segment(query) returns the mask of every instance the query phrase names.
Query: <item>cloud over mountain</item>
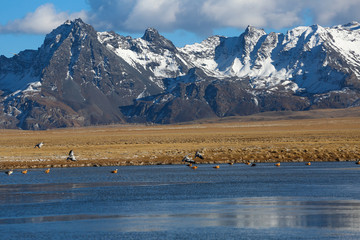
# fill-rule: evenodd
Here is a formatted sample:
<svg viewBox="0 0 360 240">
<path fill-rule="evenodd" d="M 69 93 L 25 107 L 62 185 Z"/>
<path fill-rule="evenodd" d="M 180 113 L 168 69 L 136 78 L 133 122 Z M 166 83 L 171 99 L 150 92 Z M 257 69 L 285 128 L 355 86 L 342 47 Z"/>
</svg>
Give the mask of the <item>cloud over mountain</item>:
<svg viewBox="0 0 360 240">
<path fill-rule="evenodd" d="M 86 15 L 85 11 L 70 14 L 66 12 L 57 12 L 54 5 L 50 3 L 39 6 L 34 12 L 27 13 L 23 18 L 10 21 L 5 25 L 1 26 L 0 24 L 0 33 L 4 33 L 39 34 L 45 34 L 49 32 L 53 29 L 60 25 L 65 21 L 69 19 L 81 18 L 86 19 Z"/>
<path fill-rule="evenodd" d="M 314 23 L 329 26 L 358 19 L 358 15 L 355 10 L 360 8 L 360 2 L 355 0 L 325 0 L 321 1 L 305 0 L 301 1 L 289 0 L 226 0 L 222 1 L 210 0 L 171 0 L 167 1 L 161 0 L 133 0 L 135 1 L 121 0 L 116 1 L 110 0 L 89 0 L 88 2 L 92 10 L 87 14 L 91 19 L 94 26 L 128 32 L 141 31 L 145 28 L 152 26 L 162 31 L 173 31 L 181 29 L 200 34 L 202 33 L 211 34 L 214 29 L 221 28 L 232 27 L 242 29 L 249 25 L 253 25 L 257 27 L 277 29 L 284 28 L 288 28 L 298 25 L 304 24 L 311 18 Z"/>
<path fill-rule="evenodd" d="M 178 30 L 183 30 L 203 36 L 213 35 L 214 30 L 224 28 L 236 28 L 243 30 L 247 25 L 251 25 L 262 28 L 274 29 L 291 28 L 298 25 L 319 24 L 325 26 L 331 26 L 359 19 L 357 10 L 360 9 L 360 2 L 356 0 L 324 0 L 320 1 L 306 0 L 301 1 L 293 0 L 226 0 L 222 1 L 212 0 L 132 0 L 86 0 L 90 10 L 74 12 L 57 11 L 54 5 L 50 3 L 39 6 L 34 12 L 30 12 L 22 18 L 13 20 L 4 25 L 0 26 L 0 33 L 12 33 L 43 34 L 48 32 L 68 19 L 81 18 L 90 23 L 98 30 L 112 30 L 122 32 L 139 33 L 148 27 L 154 27 L 163 32 L 174 32 Z"/>
</svg>

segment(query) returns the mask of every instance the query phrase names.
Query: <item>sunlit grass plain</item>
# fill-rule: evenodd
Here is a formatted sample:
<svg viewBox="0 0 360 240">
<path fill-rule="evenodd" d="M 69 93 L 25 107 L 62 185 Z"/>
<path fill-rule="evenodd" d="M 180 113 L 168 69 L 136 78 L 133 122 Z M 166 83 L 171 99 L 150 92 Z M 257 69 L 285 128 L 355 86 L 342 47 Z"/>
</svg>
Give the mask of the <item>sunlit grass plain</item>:
<svg viewBox="0 0 360 240">
<path fill-rule="evenodd" d="M 97 127 L 57 129 L 42 131 L 0 130 L 0 168 L 5 169 L 35 168 L 42 167 L 60 167 L 126 165 L 180 164 L 183 157 L 188 154 L 194 154 L 196 150 L 202 152 L 205 158 L 197 163 L 229 163 L 260 162 L 356 161 L 360 158 L 360 117 L 341 117 L 337 118 L 322 118 L 310 119 L 250 121 L 233 119 L 228 121 L 216 122 L 209 122 L 175 125 L 156 125 L 152 126 L 136 125 L 117 125 Z M 73 162 L 66 159 L 71 148 L 74 152 L 78 161 Z M 41 141 L 45 144 L 41 149 L 33 147 Z"/>
</svg>

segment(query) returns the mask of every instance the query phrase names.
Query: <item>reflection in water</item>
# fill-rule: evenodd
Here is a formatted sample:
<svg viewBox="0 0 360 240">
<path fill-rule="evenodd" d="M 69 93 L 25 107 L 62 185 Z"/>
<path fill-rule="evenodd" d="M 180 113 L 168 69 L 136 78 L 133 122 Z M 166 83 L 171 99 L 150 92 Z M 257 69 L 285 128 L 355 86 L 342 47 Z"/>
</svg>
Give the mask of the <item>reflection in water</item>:
<svg viewBox="0 0 360 240">
<path fill-rule="evenodd" d="M 270 198 L 251 198 L 214 202 L 202 202 L 201 204 L 207 205 L 214 211 L 207 216 L 202 224 L 206 225 L 211 224 L 215 226 L 226 226 L 242 228 L 284 228 L 288 227 L 315 228 L 327 228 L 345 230 L 360 231 L 360 201 L 354 200 L 322 200 L 317 199 L 302 201 L 295 198 L 282 198 L 272 197 Z"/>
<path fill-rule="evenodd" d="M 146 213 L 123 215 L 119 214 L 105 215 L 107 214 L 87 214 L 40 216 L 33 217 L 0 219 L 0 224 L 19 224 L 49 222 L 59 222 L 89 220 L 103 221 L 107 219 L 111 219 L 117 230 L 126 232 L 143 231 L 152 231 L 156 229 L 160 231 L 170 230 L 180 223 L 184 227 L 221 227 L 244 228 L 260 229 L 277 228 L 323 228 L 340 230 L 345 231 L 360 231 L 360 201 L 354 200 L 337 200 L 315 199 L 303 201 L 298 199 L 290 198 L 282 198 L 273 197 L 267 198 L 224 199 L 216 201 L 194 202 L 187 202 L 185 206 L 191 211 L 180 211 L 176 208 L 181 204 L 173 202 L 163 214 L 146 214 Z"/>
</svg>

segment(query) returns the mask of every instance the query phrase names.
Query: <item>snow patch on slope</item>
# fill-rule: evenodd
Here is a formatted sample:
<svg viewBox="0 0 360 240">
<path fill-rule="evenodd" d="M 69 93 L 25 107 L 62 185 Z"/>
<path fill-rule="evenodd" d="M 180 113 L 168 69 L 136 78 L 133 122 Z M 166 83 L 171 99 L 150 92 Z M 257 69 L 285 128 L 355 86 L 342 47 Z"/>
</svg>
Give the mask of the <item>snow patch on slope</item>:
<svg viewBox="0 0 360 240">
<path fill-rule="evenodd" d="M 127 37 L 125 42 L 124 39 L 117 39 L 112 35 L 106 32 L 98 32 L 98 39 L 101 43 L 106 44 L 107 48 L 111 50 L 133 67 L 141 73 L 143 68 L 152 72 L 156 78 L 164 78 L 175 77 L 183 74 L 180 69 L 179 65 L 176 60 L 175 55 L 170 51 L 166 48 L 161 54 L 151 51 L 149 47 L 148 42 L 140 38 L 136 39 L 128 38 Z M 107 43 L 111 41 L 118 41 L 116 48 L 111 44 Z M 133 49 L 135 45 L 136 50 Z"/>
<path fill-rule="evenodd" d="M 226 38 L 217 36 L 209 38 L 198 44 L 190 45 L 180 49 L 196 67 L 200 68 L 210 76 L 221 78 L 228 77 L 236 77 L 240 79 L 248 78 L 252 87 L 257 89 L 274 87 L 280 85 L 291 91 L 303 91 L 305 87 L 308 92 L 317 93 L 335 90 L 341 88 L 341 81 L 345 74 L 331 67 L 330 57 L 326 58 L 328 45 L 337 51 L 340 57 L 346 61 L 358 77 L 360 76 L 360 46 L 359 42 L 360 36 L 360 23 L 356 23 L 328 28 L 315 25 L 308 27 L 298 27 L 288 31 L 286 35 L 273 33 L 267 34 L 261 30 L 250 27 L 239 37 Z"/>
<path fill-rule="evenodd" d="M 41 84 L 39 78 L 37 77 L 32 76 L 31 73 L 20 73 L 16 74 L 12 72 L 9 73 L 0 75 L 0 86 L 3 88 L 0 90 L 6 91 L 12 93 L 14 93 L 18 91 L 22 91 L 26 90 L 29 92 L 35 89 L 36 88 L 32 88 L 38 86 L 38 82 L 39 83 Z"/>
</svg>

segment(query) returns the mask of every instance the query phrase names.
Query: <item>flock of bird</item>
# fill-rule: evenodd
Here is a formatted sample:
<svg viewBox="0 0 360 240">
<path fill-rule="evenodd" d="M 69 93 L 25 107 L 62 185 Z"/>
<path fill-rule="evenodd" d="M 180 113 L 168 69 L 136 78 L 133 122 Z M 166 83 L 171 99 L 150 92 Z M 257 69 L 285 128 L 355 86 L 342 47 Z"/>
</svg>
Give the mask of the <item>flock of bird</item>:
<svg viewBox="0 0 360 240">
<path fill-rule="evenodd" d="M 71 149 L 66 160 L 75 161 L 76 161 L 76 157 L 75 157 L 73 149 L 72 151 Z M 45 144 L 42 142 L 39 143 L 34 146 L 34 148 L 39 148 L 37 149 L 43 148 L 41 147 Z M 5 171 L 5 174 L 9 175 L 13 174 L 14 171 L 12 170 L 7 170 L 9 171 Z M 28 172 L 27 168 L 26 170 L 22 170 L 21 173 L 23 174 L 27 174 Z M 44 171 L 46 174 L 50 173 L 50 168 L 49 168 Z"/>
<path fill-rule="evenodd" d="M 182 160 L 182 162 L 189 163 L 186 165 L 190 167 L 194 170 L 198 168 L 197 166 L 193 166 L 193 164 L 197 164 L 196 163 L 195 159 L 199 158 L 199 159 L 203 160 L 204 158 L 202 154 L 198 151 L 196 151 L 193 159 L 190 155 L 192 154 L 187 154 Z M 75 161 L 76 161 L 76 158 L 73 150 L 70 150 L 68 156 L 66 160 Z M 36 144 L 34 148 L 38 148 L 40 149 L 44 144 L 43 142 L 39 142 L 41 143 Z M 253 163 L 248 162 L 244 163 L 251 166 L 251 167 L 255 167 L 257 163 Z M 12 170 L 5 171 L 6 174 L 9 175 L 13 174 L 14 170 Z M 111 171 L 111 173 L 117 174 L 118 170 L 119 169 L 117 169 Z M 50 173 L 50 168 L 49 168 L 44 171 L 46 174 Z M 22 170 L 21 173 L 23 174 L 27 174 L 28 170 Z M 281 162 L 277 162 L 276 164 L 275 162 L 275 166 L 279 167 Z M 218 169 L 220 168 L 219 164 L 212 167 Z M 306 165 L 310 166 L 312 162 L 307 162 Z M 360 164 L 360 160 L 356 162 L 356 164 Z M 234 165 L 231 161 L 230 165 Z"/>
<path fill-rule="evenodd" d="M 197 166 L 193 166 L 193 164 L 196 164 L 195 160 L 193 160 L 197 158 L 204 159 L 203 155 L 198 151 L 195 154 L 194 158 L 188 157 L 192 154 L 187 154 L 182 160 L 182 162 L 184 162 L 188 163 L 187 167 L 188 166 L 195 170 L 195 169 L 199 168 Z M 255 167 L 256 165 L 256 163 L 253 163 L 247 162 L 244 164 L 251 165 L 251 167 Z M 221 167 L 218 165 L 213 166 L 214 169 L 218 169 Z M 280 162 L 278 162 L 274 164 L 278 167 L 280 166 Z M 311 162 L 307 162 L 306 165 L 310 166 L 311 164 Z M 233 165 L 233 162 L 228 163 L 231 165 Z M 359 161 L 355 164 L 360 164 L 360 161 Z"/>
</svg>

